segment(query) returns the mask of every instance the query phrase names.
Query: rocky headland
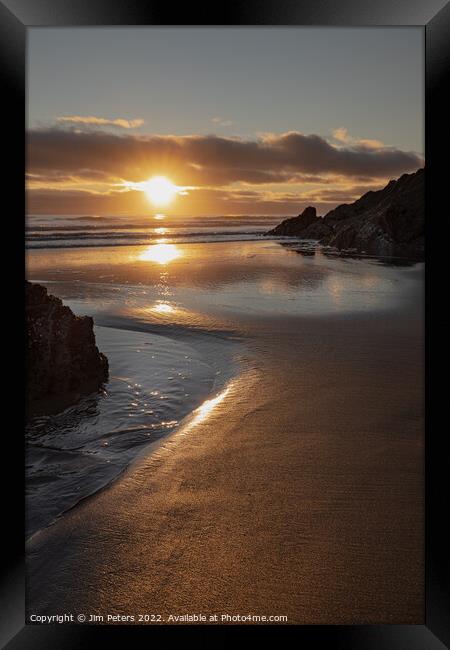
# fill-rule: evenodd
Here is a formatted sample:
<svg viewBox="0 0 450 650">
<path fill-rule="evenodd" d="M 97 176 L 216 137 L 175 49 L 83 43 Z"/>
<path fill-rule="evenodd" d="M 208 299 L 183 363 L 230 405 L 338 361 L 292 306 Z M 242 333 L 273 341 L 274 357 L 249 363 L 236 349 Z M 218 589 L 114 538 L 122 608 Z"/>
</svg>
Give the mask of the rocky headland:
<svg viewBox="0 0 450 650">
<path fill-rule="evenodd" d="M 276 227 L 265 234 L 266 236 L 270 235 L 279 236 L 296 236 L 303 232 L 318 221 L 315 207 L 307 207 L 301 214 L 296 217 L 288 218 L 283 221 Z"/>
<path fill-rule="evenodd" d="M 301 215 L 285 220 L 275 228 L 266 233 L 267 236 L 295 236 L 304 239 L 317 240 L 321 244 L 333 247 L 337 249 L 361 252 L 377 256 L 388 256 L 411 257 L 422 259 L 424 255 L 424 181 L 425 173 L 423 168 L 412 174 L 404 174 L 399 179 L 390 181 L 386 187 L 378 191 L 369 191 L 352 204 L 343 204 L 332 210 L 322 217 L 317 217 L 315 207 L 307 207 Z"/>
<path fill-rule="evenodd" d="M 79 317 L 74 315 L 70 308 L 64 305 L 59 298 L 49 295 L 46 288 L 38 284 L 25 282 L 26 314 L 26 408 L 27 416 L 57 412 L 78 401 L 81 396 L 97 391 L 108 378 L 108 359 L 97 349 L 93 327 L 93 319 L 87 316 Z"/>
</svg>

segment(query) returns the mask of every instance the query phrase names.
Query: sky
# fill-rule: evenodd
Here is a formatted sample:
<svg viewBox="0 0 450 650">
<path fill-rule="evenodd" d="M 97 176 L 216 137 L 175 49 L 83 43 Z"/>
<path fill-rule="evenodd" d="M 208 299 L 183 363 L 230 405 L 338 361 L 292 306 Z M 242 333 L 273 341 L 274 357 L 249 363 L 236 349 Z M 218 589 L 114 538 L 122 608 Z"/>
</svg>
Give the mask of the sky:
<svg viewBox="0 0 450 650">
<path fill-rule="evenodd" d="M 381 188 L 390 180 L 424 165 L 424 102 L 423 29 L 419 27 L 395 28 L 160 28 L 32 28 L 28 29 L 27 104 L 27 193 L 29 214 L 145 214 L 157 208 L 147 180 L 162 175 L 172 184 L 173 199 L 164 211 L 174 214 L 297 214 L 307 205 L 315 205 L 321 214 L 344 202 L 351 202 L 367 190 Z"/>
</svg>

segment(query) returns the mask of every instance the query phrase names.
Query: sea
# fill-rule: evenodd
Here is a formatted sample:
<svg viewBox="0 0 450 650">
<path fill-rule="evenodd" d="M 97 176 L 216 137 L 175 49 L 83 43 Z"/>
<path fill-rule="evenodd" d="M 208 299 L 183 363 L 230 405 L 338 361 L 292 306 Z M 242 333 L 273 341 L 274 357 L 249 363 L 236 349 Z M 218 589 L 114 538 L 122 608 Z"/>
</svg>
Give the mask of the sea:
<svg viewBox="0 0 450 650">
<path fill-rule="evenodd" d="M 167 241 L 176 242 L 246 241 L 260 238 L 268 230 L 282 220 L 281 216 L 176 216 L 160 214 L 153 214 L 148 216 L 116 216 L 112 217 L 87 215 L 70 216 L 58 215 L 29 215 L 26 224 L 26 248 L 96 247 L 151 244 L 163 238 Z"/>
</svg>

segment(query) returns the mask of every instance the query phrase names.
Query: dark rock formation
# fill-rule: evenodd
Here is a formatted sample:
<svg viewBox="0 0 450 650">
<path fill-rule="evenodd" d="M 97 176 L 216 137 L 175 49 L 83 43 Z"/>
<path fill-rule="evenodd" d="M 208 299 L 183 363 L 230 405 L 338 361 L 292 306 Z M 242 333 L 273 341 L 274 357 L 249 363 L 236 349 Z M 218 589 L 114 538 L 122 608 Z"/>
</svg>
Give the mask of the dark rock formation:
<svg viewBox="0 0 450 650">
<path fill-rule="evenodd" d="M 26 304 L 26 396 L 27 416 L 56 412 L 74 403 L 83 395 L 96 391 L 108 377 L 108 360 L 96 347 L 93 329 L 93 318 L 86 316 L 78 317 L 59 299 L 47 293 L 47 289 L 41 285 L 25 282 Z"/>
<path fill-rule="evenodd" d="M 341 249 L 353 249 L 375 255 L 386 256 L 409 256 L 421 258 L 424 253 L 424 168 L 412 174 L 405 174 L 397 180 L 390 181 L 386 187 L 376 192 L 368 192 L 352 204 L 343 204 L 324 216 L 324 223 L 333 230 L 320 242 Z"/>
<path fill-rule="evenodd" d="M 341 250 L 353 250 L 377 256 L 395 256 L 422 259 L 424 254 L 424 168 L 412 174 L 405 174 L 398 179 L 390 181 L 386 187 L 381 190 L 368 192 L 352 204 L 343 204 L 328 213 L 322 218 L 317 218 L 306 227 L 299 230 L 287 232 L 283 225 L 301 218 L 299 217 L 285 221 L 267 234 L 298 236 L 304 239 L 318 239 L 321 244 L 328 245 Z"/>
<path fill-rule="evenodd" d="M 324 218 L 318 217 L 312 224 L 302 231 L 301 236 L 302 239 L 321 240 L 329 236 L 333 233 L 332 227 L 325 222 Z"/>
<path fill-rule="evenodd" d="M 314 207 L 307 207 L 302 213 L 296 217 L 286 219 L 273 229 L 264 234 L 267 236 L 298 236 L 309 226 L 317 221 L 316 210 Z"/>
</svg>

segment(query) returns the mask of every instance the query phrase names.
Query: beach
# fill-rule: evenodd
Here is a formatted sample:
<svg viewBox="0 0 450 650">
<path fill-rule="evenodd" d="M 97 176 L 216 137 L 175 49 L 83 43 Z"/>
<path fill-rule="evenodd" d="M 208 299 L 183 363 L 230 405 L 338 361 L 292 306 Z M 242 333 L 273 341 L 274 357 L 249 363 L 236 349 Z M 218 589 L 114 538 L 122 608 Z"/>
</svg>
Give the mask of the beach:
<svg viewBox="0 0 450 650">
<path fill-rule="evenodd" d="M 27 615 L 61 613 L 136 616 L 136 623 L 177 623 L 168 617 L 196 614 L 238 615 L 288 617 L 274 622 L 293 624 L 351 624 L 420 623 L 424 621 L 423 324 L 423 265 L 393 266 L 378 260 L 334 257 L 310 245 L 299 251 L 275 241 L 178 242 L 170 239 L 153 245 L 29 250 L 27 258 L 27 278 L 42 283 L 76 312 L 94 316 L 98 342 L 108 348 L 113 383 L 119 375 L 127 378 L 125 394 L 113 388 L 99 404 L 90 428 L 72 422 L 71 454 L 75 453 L 74 439 L 83 441 L 77 459 L 111 461 L 118 471 L 98 470 L 91 488 L 77 500 L 68 475 L 82 483 L 77 464 L 54 474 L 52 483 L 65 486 L 67 501 L 58 501 L 52 513 L 43 513 L 27 542 Z M 155 413 L 154 406 L 129 407 L 135 384 L 149 397 L 157 382 L 159 394 L 168 398 L 166 411 Z M 123 422 L 112 433 L 110 403 L 134 423 L 139 436 L 124 434 Z M 48 477 L 40 477 L 48 495 L 55 491 Z M 154 358 L 143 354 L 145 342 L 155 346 Z M 35 431 L 30 434 L 44 446 L 52 446 Z M 57 453 L 63 451 L 56 421 Z M 115 449 L 102 446 L 109 439 L 118 441 Z M 36 488 L 34 506 L 45 500 Z M 138 620 L 139 615 L 156 615 L 158 620 Z M 180 359 L 189 360 L 189 368 L 182 368 Z M 187 379 L 173 380 L 178 371 Z"/>
</svg>

